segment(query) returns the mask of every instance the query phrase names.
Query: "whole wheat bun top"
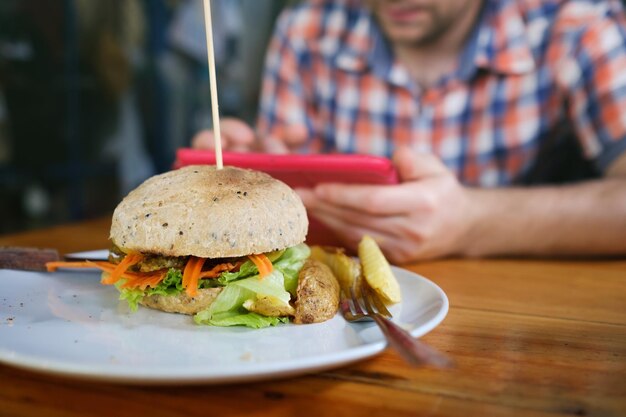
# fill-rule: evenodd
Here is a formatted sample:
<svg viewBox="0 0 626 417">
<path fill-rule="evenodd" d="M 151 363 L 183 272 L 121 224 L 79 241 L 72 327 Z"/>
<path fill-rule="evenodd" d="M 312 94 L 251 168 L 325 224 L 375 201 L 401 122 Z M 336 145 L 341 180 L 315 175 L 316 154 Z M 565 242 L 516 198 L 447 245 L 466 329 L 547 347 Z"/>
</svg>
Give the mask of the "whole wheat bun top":
<svg viewBox="0 0 626 417">
<path fill-rule="evenodd" d="M 112 242 L 124 250 L 129 250 L 162 254 L 166 256 L 184 256 L 191 255 L 210 258 L 233 257 L 282 249 L 304 242 L 308 227 L 308 222 L 305 209 L 299 196 L 285 184 L 262 172 L 232 167 L 217 170 L 214 165 L 189 166 L 151 177 L 125 197 L 114 211 L 110 235 Z"/>
</svg>

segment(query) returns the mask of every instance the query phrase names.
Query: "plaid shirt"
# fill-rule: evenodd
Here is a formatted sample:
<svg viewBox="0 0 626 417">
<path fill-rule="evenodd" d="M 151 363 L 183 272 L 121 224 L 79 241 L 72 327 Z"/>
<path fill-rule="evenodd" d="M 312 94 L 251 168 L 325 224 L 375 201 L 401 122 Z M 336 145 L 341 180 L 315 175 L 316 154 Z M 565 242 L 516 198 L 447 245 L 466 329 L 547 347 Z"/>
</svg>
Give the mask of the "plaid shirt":
<svg viewBox="0 0 626 417">
<path fill-rule="evenodd" d="M 496 186 L 517 183 L 564 181 L 600 175 L 626 148 L 626 20 L 620 2 L 581 0 L 486 0 L 479 19 L 462 52 L 457 70 L 424 91 L 413 82 L 406 68 L 397 62 L 374 20 L 358 0 L 324 0 L 306 2 L 284 11 L 279 20 L 267 54 L 257 132 L 279 138 L 287 125 L 305 125 L 310 138 L 300 152 L 357 153 L 390 156 L 396 145 L 408 145 L 416 151 L 435 153 L 467 185 Z"/>
</svg>

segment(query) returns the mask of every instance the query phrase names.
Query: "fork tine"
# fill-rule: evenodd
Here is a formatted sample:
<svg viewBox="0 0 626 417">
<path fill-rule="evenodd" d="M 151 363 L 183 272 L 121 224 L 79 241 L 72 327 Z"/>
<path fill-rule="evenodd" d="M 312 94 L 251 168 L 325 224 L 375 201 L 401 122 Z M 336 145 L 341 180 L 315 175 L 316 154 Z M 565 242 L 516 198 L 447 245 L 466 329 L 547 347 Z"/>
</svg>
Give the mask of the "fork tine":
<svg viewBox="0 0 626 417">
<path fill-rule="evenodd" d="M 367 312 L 370 314 L 373 314 L 378 313 L 377 312 L 371 302 L 371 298 L 370 289 L 365 280 L 363 280 L 361 284 L 361 292 L 363 303 Z"/>
<path fill-rule="evenodd" d="M 351 301 L 354 306 L 354 309 L 357 314 L 366 314 L 361 303 L 362 298 L 363 300 L 361 289 L 361 277 L 359 277 L 354 280 L 350 289 L 351 293 Z"/>
<path fill-rule="evenodd" d="M 368 285 L 366 290 L 368 297 L 369 301 L 374 305 L 378 313 L 387 318 L 392 318 L 393 316 L 386 307 L 384 303 L 378 294 Z"/>
</svg>

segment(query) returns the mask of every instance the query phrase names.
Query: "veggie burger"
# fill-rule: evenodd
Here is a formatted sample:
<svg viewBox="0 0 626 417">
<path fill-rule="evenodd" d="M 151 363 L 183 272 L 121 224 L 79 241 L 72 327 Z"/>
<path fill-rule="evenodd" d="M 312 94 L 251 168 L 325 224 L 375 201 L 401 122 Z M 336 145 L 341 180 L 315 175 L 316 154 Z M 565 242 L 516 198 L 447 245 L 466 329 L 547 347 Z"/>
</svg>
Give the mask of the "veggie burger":
<svg viewBox="0 0 626 417">
<path fill-rule="evenodd" d="M 308 227 L 306 211 L 298 195 L 285 184 L 262 172 L 228 166 L 220 170 L 208 165 L 185 167 L 151 177 L 125 197 L 114 211 L 110 235 L 112 245 L 108 261 L 96 262 L 86 261 L 74 266 L 96 267 L 102 270 L 101 283 L 115 286 L 134 311 L 141 305 L 161 311 L 193 315 L 196 323 L 221 326 L 242 325 L 258 328 L 285 322 L 296 315 L 292 301 L 298 291 L 298 275 L 310 253 L 309 247 L 304 243 Z M 50 263 L 49 270 L 66 265 Z"/>
</svg>

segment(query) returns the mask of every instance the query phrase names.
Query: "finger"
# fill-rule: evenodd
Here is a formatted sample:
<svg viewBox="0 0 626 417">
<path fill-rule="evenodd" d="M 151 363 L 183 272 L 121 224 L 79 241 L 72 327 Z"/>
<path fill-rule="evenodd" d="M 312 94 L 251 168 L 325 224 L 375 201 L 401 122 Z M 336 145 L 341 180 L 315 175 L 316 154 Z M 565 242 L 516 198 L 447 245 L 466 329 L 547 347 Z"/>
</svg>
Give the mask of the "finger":
<svg viewBox="0 0 626 417">
<path fill-rule="evenodd" d="M 353 224 L 345 222 L 341 220 L 332 214 L 321 211 L 312 214 L 317 220 L 331 229 L 344 246 L 356 253 L 358 248 L 358 244 L 365 235 L 369 235 L 378 241 L 388 241 L 392 239 L 392 237 L 383 231 Z"/>
<path fill-rule="evenodd" d="M 363 212 L 332 205 L 316 198 L 314 193 L 310 190 L 306 189 L 295 190 L 300 196 L 309 213 L 313 214 L 316 217 L 324 218 L 326 222 L 334 224 L 337 222 L 353 229 L 365 230 L 383 235 L 392 235 L 397 226 L 397 223 L 403 221 L 401 217 L 397 216 L 373 216 Z"/>
<path fill-rule="evenodd" d="M 281 130 L 276 137 L 275 135 L 262 138 L 262 150 L 268 153 L 281 154 L 285 154 L 293 152 L 305 144 L 308 138 L 308 131 L 305 125 L 290 125 Z"/>
<path fill-rule="evenodd" d="M 307 141 L 309 134 L 308 130 L 305 125 L 290 125 L 285 128 L 283 140 L 286 145 L 291 149 L 300 147 L 304 145 Z"/>
<path fill-rule="evenodd" d="M 266 137 L 261 139 L 261 151 L 268 153 L 275 154 L 286 154 L 290 153 L 289 148 L 282 141 L 277 139 L 273 137 Z"/>
<path fill-rule="evenodd" d="M 255 143 L 257 139 L 255 132 L 247 123 L 235 118 L 225 118 L 221 123 L 221 132 L 223 137 L 231 148 L 246 149 L 251 149 Z"/>
<path fill-rule="evenodd" d="M 313 191 L 306 189 L 305 190 L 299 189 L 297 191 L 308 211 L 316 215 L 322 215 L 336 219 L 341 222 L 355 227 L 366 228 L 385 222 L 391 216 L 385 216 L 373 215 L 363 211 L 331 204 L 322 200 L 318 199 Z M 379 229 L 384 230 L 388 228 L 383 224 Z"/>
<path fill-rule="evenodd" d="M 393 161 L 402 182 L 418 180 L 430 177 L 451 174 L 448 169 L 439 158 L 432 154 L 426 153 L 418 153 L 407 147 L 400 147 L 394 152 Z"/>
<path fill-rule="evenodd" d="M 221 123 L 221 134 L 220 139 L 222 144 L 222 148 L 226 150 L 239 151 L 249 151 L 253 149 L 256 141 L 256 136 L 252 128 L 242 121 L 234 118 L 225 118 Z M 202 130 L 195 135 L 192 139 L 192 147 L 199 149 L 215 149 L 215 133 L 211 130 Z"/>
<path fill-rule="evenodd" d="M 343 184 L 320 184 L 313 190 L 317 198 L 330 204 L 363 212 L 373 215 L 400 215 L 408 211 L 421 210 L 431 207 L 433 195 L 436 190 L 432 189 L 433 183 L 429 181 L 413 182 L 396 185 L 365 185 Z"/>
<path fill-rule="evenodd" d="M 298 187 L 300 188 L 294 188 L 294 190 L 299 196 L 303 202 L 304 206 L 308 208 L 310 207 L 313 208 L 316 200 L 316 197 L 314 192 L 313 189 L 309 188 L 302 188 Z"/>
<path fill-rule="evenodd" d="M 202 130 L 195 135 L 192 139 L 191 143 L 193 148 L 198 149 L 214 149 L 214 143 L 213 132 L 209 130 Z"/>
</svg>

